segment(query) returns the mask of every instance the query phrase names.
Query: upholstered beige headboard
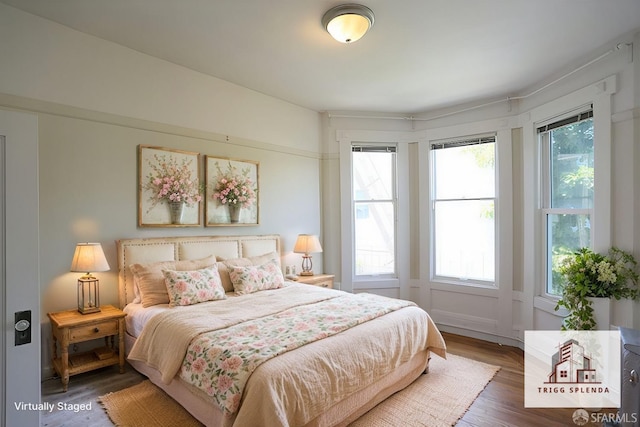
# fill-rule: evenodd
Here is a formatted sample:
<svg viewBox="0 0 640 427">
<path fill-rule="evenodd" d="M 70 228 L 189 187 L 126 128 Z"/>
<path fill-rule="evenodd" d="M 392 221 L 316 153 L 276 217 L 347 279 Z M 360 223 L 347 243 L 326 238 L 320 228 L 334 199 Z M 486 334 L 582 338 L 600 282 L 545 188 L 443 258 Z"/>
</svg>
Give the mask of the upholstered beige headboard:
<svg viewBox="0 0 640 427">
<path fill-rule="evenodd" d="M 212 255 L 226 259 L 255 256 L 274 251 L 280 254 L 280 235 L 248 235 L 246 236 L 198 236 L 122 239 L 116 241 L 118 261 L 119 287 L 119 304 L 122 308 L 134 299 L 133 279 L 128 266 L 137 263 L 144 264 L 154 262 L 163 261 L 197 259 Z"/>
</svg>

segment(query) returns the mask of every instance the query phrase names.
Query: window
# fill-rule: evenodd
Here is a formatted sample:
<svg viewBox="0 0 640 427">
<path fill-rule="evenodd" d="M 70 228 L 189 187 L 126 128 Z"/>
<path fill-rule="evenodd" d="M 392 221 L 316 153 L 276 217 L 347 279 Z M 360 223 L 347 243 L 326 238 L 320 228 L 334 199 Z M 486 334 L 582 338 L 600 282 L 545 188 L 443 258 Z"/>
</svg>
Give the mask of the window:
<svg viewBox="0 0 640 427">
<path fill-rule="evenodd" d="M 432 264 L 435 277 L 474 282 L 480 284 L 495 284 L 495 188 L 496 184 L 495 169 L 495 135 L 442 142 L 431 143 L 432 161 L 432 229 L 433 237 Z"/>
<path fill-rule="evenodd" d="M 397 202 L 396 191 L 396 146 L 359 146 L 353 145 L 352 150 L 352 177 L 354 226 L 355 276 L 385 275 L 392 276 L 396 274 L 396 206 Z"/>
<path fill-rule="evenodd" d="M 558 270 L 563 260 L 582 247 L 592 247 L 592 224 L 594 189 L 594 141 L 593 112 L 590 105 L 586 110 L 556 119 L 538 128 L 541 158 L 541 204 L 542 224 L 545 229 L 543 245 L 546 276 L 546 293 L 553 295 L 560 295 L 564 279 Z"/>
</svg>

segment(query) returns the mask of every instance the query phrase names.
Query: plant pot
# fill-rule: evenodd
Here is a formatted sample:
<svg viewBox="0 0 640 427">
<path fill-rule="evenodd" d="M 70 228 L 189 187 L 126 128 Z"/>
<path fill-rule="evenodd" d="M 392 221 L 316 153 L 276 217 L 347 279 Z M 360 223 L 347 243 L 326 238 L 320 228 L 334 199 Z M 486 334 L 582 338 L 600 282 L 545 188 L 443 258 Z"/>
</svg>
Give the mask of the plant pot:
<svg viewBox="0 0 640 427">
<path fill-rule="evenodd" d="M 182 224 L 182 218 L 184 210 L 185 202 L 169 202 L 168 205 L 169 206 L 170 220 L 171 224 Z"/>
<path fill-rule="evenodd" d="M 227 204 L 228 207 L 230 219 L 230 223 L 238 223 L 239 221 L 241 211 L 242 207 L 240 205 L 234 204 Z"/>
<path fill-rule="evenodd" d="M 593 317 L 596 323 L 596 330 L 611 330 L 611 298 L 593 297 L 587 297 L 587 300 L 590 301 L 593 309 Z"/>
<path fill-rule="evenodd" d="M 631 299 L 621 299 L 619 300 L 611 299 L 611 324 L 617 327 L 623 327 L 627 328 L 632 329 L 634 328 L 633 323 L 634 301 Z"/>
</svg>

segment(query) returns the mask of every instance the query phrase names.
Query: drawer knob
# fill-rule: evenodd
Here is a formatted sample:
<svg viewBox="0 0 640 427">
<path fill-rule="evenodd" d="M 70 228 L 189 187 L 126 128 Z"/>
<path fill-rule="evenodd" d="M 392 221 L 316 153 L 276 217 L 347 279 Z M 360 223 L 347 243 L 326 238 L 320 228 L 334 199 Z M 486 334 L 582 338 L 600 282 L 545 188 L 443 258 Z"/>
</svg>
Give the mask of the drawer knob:
<svg viewBox="0 0 640 427">
<path fill-rule="evenodd" d="M 629 382 L 634 384 L 638 382 L 638 375 L 636 371 L 637 370 L 631 370 L 630 373 Z"/>
<path fill-rule="evenodd" d="M 95 333 L 97 333 L 101 330 L 97 327 L 95 327 L 94 330 Z"/>
</svg>

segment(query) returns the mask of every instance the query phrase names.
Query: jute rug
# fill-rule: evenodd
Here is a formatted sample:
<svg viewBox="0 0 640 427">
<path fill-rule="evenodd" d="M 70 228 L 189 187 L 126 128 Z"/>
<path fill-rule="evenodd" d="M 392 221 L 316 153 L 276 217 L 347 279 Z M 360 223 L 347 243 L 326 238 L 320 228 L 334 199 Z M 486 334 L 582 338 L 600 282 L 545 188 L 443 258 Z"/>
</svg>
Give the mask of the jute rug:
<svg viewBox="0 0 640 427">
<path fill-rule="evenodd" d="M 454 355 L 448 355 L 447 361 L 433 355 L 428 375 L 423 375 L 407 388 L 393 395 L 367 413 L 351 425 L 351 427 L 396 427 L 400 425 L 404 427 L 420 426 L 427 427 L 448 427 L 454 425 L 462 416 L 500 368 Z M 100 397 L 99 400 L 116 426 L 137 427 L 179 427 L 202 426 L 179 405 L 161 390 L 146 380 L 138 385 Z"/>
</svg>

